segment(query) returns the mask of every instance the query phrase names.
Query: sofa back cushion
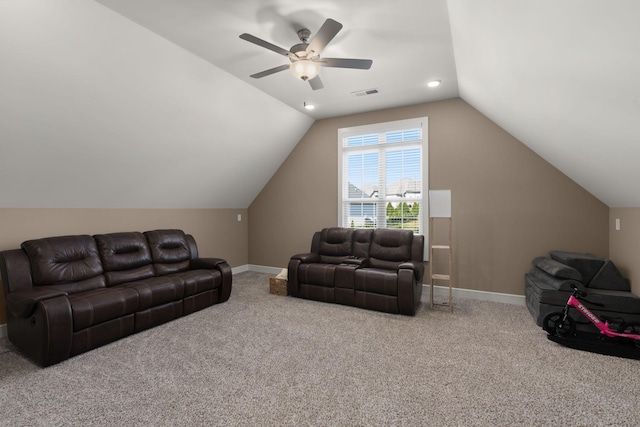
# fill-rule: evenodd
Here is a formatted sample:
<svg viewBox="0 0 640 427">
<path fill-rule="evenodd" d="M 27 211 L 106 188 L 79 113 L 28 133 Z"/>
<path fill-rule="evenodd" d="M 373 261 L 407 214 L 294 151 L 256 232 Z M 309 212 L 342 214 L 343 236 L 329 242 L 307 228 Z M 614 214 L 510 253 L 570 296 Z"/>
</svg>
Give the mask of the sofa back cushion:
<svg viewBox="0 0 640 427">
<path fill-rule="evenodd" d="M 625 291 L 630 292 L 631 290 L 629 281 L 625 278 L 622 275 L 615 265 L 611 260 L 606 260 L 603 266 L 594 277 L 587 285 L 590 289 L 598 289 L 618 291 Z"/>
<path fill-rule="evenodd" d="M 372 238 L 369 255 L 370 255 L 370 266 L 374 268 L 390 269 L 395 270 L 401 263 L 412 260 L 411 252 L 413 237 L 413 231 L 409 230 L 385 229 L 375 229 L 372 234 Z"/>
<path fill-rule="evenodd" d="M 588 285 L 596 274 L 602 267 L 604 265 L 605 259 L 589 254 L 577 253 L 562 251 L 550 251 L 549 254 L 551 258 L 563 264 L 565 264 L 573 268 L 579 272 L 585 285 Z"/>
<path fill-rule="evenodd" d="M 152 263 L 151 252 L 144 234 L 137 232 L 121 232 L 94 236 L 105 273 L 107 286 L 111 286 L 126 282 L 145 279 L 154 276 L 154 271 Z"/>
<path fill-rule="evenodd" d="M 103 274 L 103 268 L 95 241 L 90 235 L 76 235 L 74 236 L 63 236 L 24 241 L 21 246 L 30 259 L 33 282 L 35 286 L 54 285 L 65 292 L 74 293 L 106 286 Z"/>
<path fill-rule="evenodd" d="M 319 246 L 319 250 L 320 258 L 323 263 L 339 263 L 351 255 L 353 239 L 354 229 L 338 227 L 334 227 L 330 228 L 324 228 L 321 232 Z"/>
<path fill-rule="evenodd" d="M 180 230 L 156 230 L 144 232 L 146 238 L 151 252 L 151 256 L 154 266 L 155 274 L 159 276 L 188 270 L 191 257 L 190 247 L 184 232 Z"/>
<path fill-rule="evenodd" d="M 413 233 L 413 240 L 411 252 L 412 260 L 419 263 L 421 266 L 424 259 L 425 239 L 424 235 L 417 234 Z"/>
<path fill-rule="evenodd" d="M 551 251 L 549 254 L 552 259 L 566 265 L 578 271 L 582 278 L 582 283 L 589 288 L 598 289 L 620 291 L 630 291 L 630 284 L 628 280 L 624 278 L 612 261 L 589 254 L 577 253 L 562 251 Z M 533 264 L 536 265 L 536 259 Z M 549 273 L 554 274 L 549 271 L 545 270 Z"/>
<path fill-rule="evenodd" d="M 368 258 L 370 248 L 373 229 L 357 229 L 354 233 L 353 240 L 352 255 L 359 258 Z"/>
</svg>

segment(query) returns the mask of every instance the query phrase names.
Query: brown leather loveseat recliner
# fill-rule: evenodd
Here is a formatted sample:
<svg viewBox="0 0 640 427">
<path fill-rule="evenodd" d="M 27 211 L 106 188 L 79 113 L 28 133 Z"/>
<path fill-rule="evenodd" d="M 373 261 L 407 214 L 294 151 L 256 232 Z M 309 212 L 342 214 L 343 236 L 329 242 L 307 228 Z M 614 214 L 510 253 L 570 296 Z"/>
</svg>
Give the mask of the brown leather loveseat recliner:
<svg viewBox="0 0 640 427">
<path fill-rule="evenodd" d="M 303 298 L 336 303 L 396 314 L 415 315 L 422 294 L 424 236 L 415 234 L 410 230 L 386 229 L 360 229 L 333 227 L 314 233 L 310 252 L 292 256 L 289 263 L 287 288 L 289 295 Z"/>
<path fill-rule="evenodd" d="M 181 230 L 156 230 L 143 233 L 130 232 L 95 235 L 77 235 L 45 238 L 23 242 L 21 248 L 0 252 L 0 267 L 7 308 L 7 327 L 9 340 L 24 354 L 42 366 L 51 365 L 121 338 L 221 302 L 227 301 L 230 295 L 232 283 L 231 269 L 225 260 L 217 258 L 199 258 L 195 239 Z"/>
</svg>

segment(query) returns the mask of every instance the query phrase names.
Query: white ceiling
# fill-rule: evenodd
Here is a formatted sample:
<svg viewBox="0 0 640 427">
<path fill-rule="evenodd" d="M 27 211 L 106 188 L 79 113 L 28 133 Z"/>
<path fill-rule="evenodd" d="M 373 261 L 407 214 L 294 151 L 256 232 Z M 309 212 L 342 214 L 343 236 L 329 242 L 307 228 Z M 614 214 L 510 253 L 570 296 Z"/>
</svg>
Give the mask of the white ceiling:
<svg viewBox="0 0 640 427">
<path fill-rule="evenodd" d="M 450 98 L 458 96 L 456 72 L 445 0 L 379 0 L 357 1 L 323 0 L 311 2 L 291 0 L 95 0 L 215 65 L 288 105 L 316 119 Z M 248 33 L 287 50 L 300 42 L 296 31 L 303 28 L 310 29 L 312 38 L 328 17 L 341 23 L 343 28 L 324 50 L 321 57 L 373 59 L 371 70 L 323 68 L 320 73 L 325 88 L 314 92 L 307 82 L 296 79 L 291 72 L 285 71 L 256 80 L 248 76 L 290 62 L 286 57 L 238 38 L 243 33 Z M 361 98 L 350 93 L 374 88 L 379 89 L 379 94 Z M 437 90 L 427 89 L 426 82 L 438 78 L 444 82 Z M 311 113 L 302 108 L 305 102 L 318 105 Z"/>
<path fill-rule="evenodd" d="M 634 187 L 640 180 L 640 77 L 640 2 L 633 0 L 392 0 L 319 0 L 310 3 L 292 0 L 0 0 L 0 167 L 0 206 L 100 207 L 247 207 L 315 119 L 461 97 L 611 207 L 640 207 L 640 194 Z M 288 62 L 284 57 L 238 38 L 244 31 L 287 49 L 298 42 L 296 31 L 305 26 L 314 34 L 328 17 L 345 25 L 321 56 L 373 59 L 370 71 L 322 68 L 323 89 L 315 91 L 286 71 L 257 80 L 248 75 Z M 378 88 L 379 94 L 356 98 L 350 92 Z M 428 89 L 425 84 L 432 79 L 443 80 L 440 88 Z M 318 105 L 312 113 L 301 108 L 305 101 Z"/>
</svg>

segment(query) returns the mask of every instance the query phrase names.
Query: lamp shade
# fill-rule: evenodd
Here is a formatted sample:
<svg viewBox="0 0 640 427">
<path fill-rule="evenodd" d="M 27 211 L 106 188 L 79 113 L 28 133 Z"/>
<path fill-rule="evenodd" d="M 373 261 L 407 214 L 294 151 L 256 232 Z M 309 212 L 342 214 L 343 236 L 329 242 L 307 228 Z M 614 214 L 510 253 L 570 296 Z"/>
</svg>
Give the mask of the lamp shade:
<svg viewBox="0 0 640 427">
<path fill-rule="evenodd" d="M 294 75 L 299 78 L 306 81 L 307 80 L 312 79 L 317 76 L 318 72 L 318 65 L 312 61 L 306 59 L 302 59 L 291 63 L 290 68 Z"/>
</svg>

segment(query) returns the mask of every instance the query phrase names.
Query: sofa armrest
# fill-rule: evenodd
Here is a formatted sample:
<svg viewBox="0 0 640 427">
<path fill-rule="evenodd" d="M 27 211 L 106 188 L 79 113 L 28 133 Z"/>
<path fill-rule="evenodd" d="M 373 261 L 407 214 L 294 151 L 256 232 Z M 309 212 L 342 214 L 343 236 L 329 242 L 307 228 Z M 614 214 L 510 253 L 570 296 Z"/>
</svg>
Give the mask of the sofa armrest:
<svg viewBox="0 0 640 427">
<path fill-rule="evenodd" d="M 190 261 L 190 269 L 217 269 L 219 265 L 227 263 L 226 260 L 218 258 L 195 258 Z"/>
<path fill-rule="evenodd" d="M 414 316 L 419 305 L 422 293 L 422 281 L 417 279 L 415 270 L 408 268 L 399 268 L 397 273 L 398 287 L 397 294 L 399 314 Z"/>
<path fill-rule="evenodd" d="M 71 305 L 66 295 L 57 296 L 43 299 L 36 303 L 31 313 L 26 317 L 16 317 L 9 313 L 8 338 L 24 354 L 42 366 L 48 366 L 69 358 L 71 354 L 73 335 L 73 318 Z M 12 296 L 15 298 L 18 291 Z M 46 293 L 39 291 L 42 295 Z"/>
<path fill-rule="evenodd" d="M 555 277 L 562 279 L 574 280 L 582 282 L 582 277 L 579 271 L 565 264 L 559 262 L 549 257 L 536 257 L 532 262 L 533 265 L 548 274 Z"/>
<path fill-rule="evenodd" d="M 412 261 L 402 262 L 398 267 L 398 270 L 403 269 L 411 269 L 414 273 L 415 279 L 421 282 L 424 274 L 424 265 L 422 262 Z"/>
<path fill-rule="evenodd" d="M 219 303 L 224 302 L 228 300 L 230 296 L 232 288 L 232 276 L 233 276 L 231 268 L 225 259 L 217 258 L 195 258 L 190 261 L 190 265 L 191 269 L 203 269 L 216 270 L 220 271 L 222 278 L 222 283 L 220 288 Z"/>
<path fill-rule="evenodd" d="M 587 291 L 586 285 L 576 280 L 559 278 L 548 273 L 534 266 L 529 272 L 528 274 L 536 278 L 540 284 L 546 288 L 559 291 L 572 292 L 574 287 L 575 287 L 582 291 Z"/>
<path fill-rule="evenodd" d="M 7 310 L 14 316 L 20 318 L 26 318 L 30 316 L 39 302 L 61 296 L 67 296 L 66 292 L 50 287 L 33 287 L 29 289 L 10 293 L 6 297 Z"/>
<path fill-rule="evenodd" d="M 298 281 L 298 269 L 302 262 L 302 261 L 294 256 L 290 260 L 288 264 L 287 281 L 287 290 L 288 294 L 295 297 L 299 296 Z"/>
<path fill-rule="evenodd" d="M 297 254 L 292 256 L 291 259 L 298 260 L 302 263 L 315 263 L 320 262 L 320 255 L 317 253 L 300 253 L 302 254 Z"/>
</svg>

